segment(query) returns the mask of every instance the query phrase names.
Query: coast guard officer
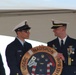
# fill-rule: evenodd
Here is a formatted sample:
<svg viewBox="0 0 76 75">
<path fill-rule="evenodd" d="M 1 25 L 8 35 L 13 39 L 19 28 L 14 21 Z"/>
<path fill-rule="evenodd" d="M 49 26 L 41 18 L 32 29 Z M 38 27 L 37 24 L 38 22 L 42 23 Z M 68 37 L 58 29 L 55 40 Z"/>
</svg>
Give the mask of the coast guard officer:
<svg viewBox="0 0 76 75">
<path fill-rule="evenodd" d="M 56 51 L 57 49 L 58 55 L 58 57 L 62 59 L 63 61 L 63 67 L 62 74 L 60 75 L 76 75 L 76 39 L 74 39 L 68 36 L 66 32 L 67 27 L 67 23 L 62 23 L 64 22 L 60 23 L 52 21 L 53 25 L 51 28 L 52 30 L 53 28 L 54 35 L 58 38 L 55 38 L 55 39 L 48 42 L 47 43 L 48 46 L 53 47 Z"/>
<path fill-rule="evenodd" d="M 20 65 L 21 59 L 26 52 L 33 47 L 32 46 L 30 43 L 29 43 L 25 41 L 25 39 L 29 39 L 30 32 L 28 31 L 32 28 L 28 26 L 30 25 L 27 24 L 27 21 L 24 21 L 22 22 L 13 29 L 16 33 L 17 35 L 17 36 L 14 41 L 7 45 L 5 54 L 6 54 L 7 63 L 10 69 L 10 75 L 22 75 L 20 68 Z M 23 23 L 25 24 L 22 24 Z"/>
</svg>

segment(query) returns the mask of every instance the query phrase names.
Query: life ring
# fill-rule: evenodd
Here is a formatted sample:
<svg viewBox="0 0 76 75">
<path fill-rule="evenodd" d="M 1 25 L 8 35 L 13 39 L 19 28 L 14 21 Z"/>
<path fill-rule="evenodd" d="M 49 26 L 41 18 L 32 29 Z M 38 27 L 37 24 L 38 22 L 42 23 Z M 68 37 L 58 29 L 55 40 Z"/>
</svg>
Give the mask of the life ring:
<svg viewBox="0 0 76 75">
<path fill-rule="evenodd" d="M 20 66 L 22 74 L 25 75 L 60 75 L 62 71 L 63 63 L 62 65 L 62 60 L 56 57 L 57 55 L 57 51 L 54 49 L 50 47 L 46 46 L 37 46 L 33 48 L 32 48 L 27 52 L 26 52 L 22 58 Z"/>
</svg>

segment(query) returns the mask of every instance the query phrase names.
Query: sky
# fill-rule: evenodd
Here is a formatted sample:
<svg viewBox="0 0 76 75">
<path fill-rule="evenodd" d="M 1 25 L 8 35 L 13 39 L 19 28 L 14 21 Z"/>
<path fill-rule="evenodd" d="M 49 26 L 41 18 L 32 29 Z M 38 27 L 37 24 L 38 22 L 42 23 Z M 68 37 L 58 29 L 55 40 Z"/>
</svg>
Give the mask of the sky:
<svg viewBox="0 0 76 75">
<path fill-rule="evenodd" d="M 76 0 L 3 0 L 1 1 L 0 2 L 0 9 L 76 9 Z"/>
</svg>

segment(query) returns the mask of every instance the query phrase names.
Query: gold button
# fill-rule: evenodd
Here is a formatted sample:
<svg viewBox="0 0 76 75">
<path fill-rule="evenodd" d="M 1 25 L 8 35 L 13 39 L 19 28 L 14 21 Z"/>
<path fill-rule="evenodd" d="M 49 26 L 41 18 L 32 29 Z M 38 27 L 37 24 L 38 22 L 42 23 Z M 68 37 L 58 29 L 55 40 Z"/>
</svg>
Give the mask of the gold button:
<svg viewBox="0 0 76 75">
<path fill-rule="evenodd" d="M 18 73 L 15 75 L 19 75 L 19 73 Z"/>
<path fill-rule="evenodd" d="M 72 53 L 73 54 L 75 54 L 74 50 Z"/>
<path fill-rule="evenodd" d="M 22 56 L 21 54 L 20 57 Z"/>
<path fill-rule="evenodd" d="M 71 61 L 74 61 L 72 58 Z"/>
<path fill-rule="evenodd" d="M 73 72 L 76 73 L 76 71 Z"/>
</svg>

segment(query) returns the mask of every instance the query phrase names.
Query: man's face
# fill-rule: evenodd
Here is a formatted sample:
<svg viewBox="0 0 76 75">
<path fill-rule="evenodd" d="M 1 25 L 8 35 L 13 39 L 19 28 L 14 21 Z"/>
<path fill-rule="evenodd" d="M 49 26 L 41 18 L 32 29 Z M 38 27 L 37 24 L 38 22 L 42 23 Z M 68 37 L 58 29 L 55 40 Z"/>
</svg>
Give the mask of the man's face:
<svg viewBox="0 0 76 75">
<path fill-rule="evenodd" d="M 60 37 L 61 36 L 64 29 L 64 27 L 60 27 L 53 29 L 54 35 L 58 37 Z"/>
<path fill-rule="evenodd" d="M 23 30 L 19 32 L 19 36 L 23 39 L 29 39 L 30 32 L 28 31 L 30 30 Z"/>
</svg>

